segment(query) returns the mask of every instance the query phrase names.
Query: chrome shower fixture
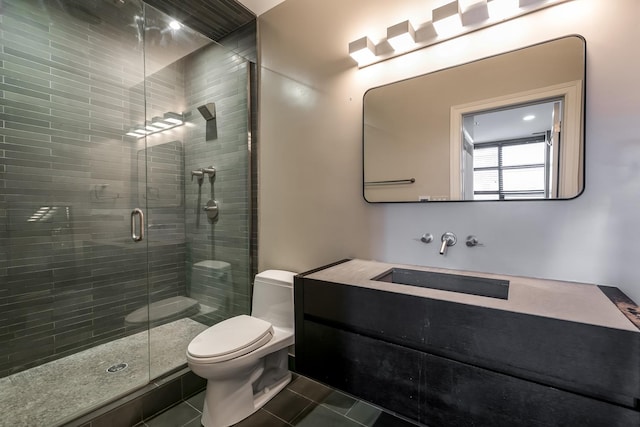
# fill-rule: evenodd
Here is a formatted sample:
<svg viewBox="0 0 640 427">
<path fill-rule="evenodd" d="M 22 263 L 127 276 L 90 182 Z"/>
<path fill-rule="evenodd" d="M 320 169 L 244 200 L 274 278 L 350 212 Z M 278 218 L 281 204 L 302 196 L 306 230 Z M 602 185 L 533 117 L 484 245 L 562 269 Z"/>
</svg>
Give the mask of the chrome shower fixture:
<svg viewBox="0 0 640 427">
<path fill-rule="evenodd" d="M 205 120 L 208 121 L 215 119 L 216 116 L 215 103 L 207 103 L 207 104 L 197 107 L 198 110 Z"/>
</svg>

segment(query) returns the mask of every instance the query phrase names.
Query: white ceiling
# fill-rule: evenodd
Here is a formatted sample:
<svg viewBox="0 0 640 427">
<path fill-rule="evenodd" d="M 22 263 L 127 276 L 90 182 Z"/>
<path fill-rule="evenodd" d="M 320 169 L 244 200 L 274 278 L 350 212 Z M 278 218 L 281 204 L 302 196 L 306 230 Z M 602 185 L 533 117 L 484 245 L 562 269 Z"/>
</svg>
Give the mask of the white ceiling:
<svg viewBox="0 0 640 427">
<path fill-rule="evenodd" d="M 544 132 L 551 129 L 553 122 L 553 108 L 554 102 L 545 102 L 545 103 L 516 107 L 500 110 L 480 113 L 473 115 L 473 120 L 466 121 L 465 126 L 465 130 L 472 138 L 476 143 L 502 140 L 525 137 L 538 133 Z M 528 115 L 534 115 L 535 119 L 528 121 L 523 121 L 523 117 Z"/>
<path fill-rule="evenodd" d="M 237 0 L 249 9 L 257 16 L 258 16 L 279 4 L 285 0 Z"/>
</svg>

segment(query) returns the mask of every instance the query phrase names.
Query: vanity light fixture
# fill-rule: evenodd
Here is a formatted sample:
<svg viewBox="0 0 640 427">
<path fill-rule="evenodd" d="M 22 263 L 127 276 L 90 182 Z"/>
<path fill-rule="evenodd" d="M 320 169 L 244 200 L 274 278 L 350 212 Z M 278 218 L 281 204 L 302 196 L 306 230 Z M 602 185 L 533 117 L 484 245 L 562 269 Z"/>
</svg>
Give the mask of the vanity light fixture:
<svg viewBox="0 0 640 427">
<path fill-rule="evenodd" d="M 460 10 L 463 26 L 472 26 L 486 21 L 489 17 L 487 6 L 487 0 L 459 0 Z"/>
<path fill-rule="evenodd" d="M 533 5 L 537 3 L 540 3 L 546 1 L 544 0 L 519 0 L 519 7 L 521 8 Z"/>
<path fill-rule="evenodd" d="M 407 50 L 415 46 L 416 40 L 415 35 L 415 31 L 411 23 L 407 20 L 387 28 L 387 40 L 394 50 L 398 52 Z"/>
<path fill-rule="evenodd" d="M 181 125 L 184 123 L 184 119 L 183 114 L 181 114 L 173 112 L 168 112 L 164 114 L 164 121 L 173 124 L 177 125 Z"/>
<path fill-rule="evenodd" d="M 488 0 L 487 3 L 488 13 L 490 18 L 498 20 L 501 20 L 510 16 L 516 13 L 520 7 L 519 0 Z"/>
<path fill-rule="evenodd" d="M 387 28 L 387 38 L 380 40 L 376 45 L 367 37 L 362 37 L 349 43 L 349 54 L 357 63 L 360 68 L 402 55 L 484 28 L 527 14 L 573 0 L 456 0 L 432 10 L 432 20 L 421 24 L 414 27 L 408 20 Z"/>
<path fill-rule="evenodd" d="M 443 36 L 454 34 L 462 29 L 462 22 L 459 3 L 457 0 L 432 10 L 432 23 L 438 35 Z"/>
<path fill-rule="evenodd" d="M 133 132 L 137 136 L 139 137 L 147 135 L 149 132 L 145 129 L 142 127 L 138 125 L 137 125 L 129 132 Z"/>
<path fill-rule="evenodd" d="M 145 125 L 145 130 L 150 133 L 158 132 L 159 131 L 163 129 L 150 125 L 152 124 L 148 122 L 147 122 Z"/>
<path fill-rule="evenodd" d="M 484 3 L 485 5 L 487 0 L 458 0 L 461 12 L 464 13 L 469 10 L 483 4 Z"/>
<path fill-rule="evenodd" d="M 161 129 L 166 129 L 172 126 L 172 125 L 164 121 L 164 117 L 156 116 L 152 118 L 151 123 L 152 126 Z"/>
<path fill-rule="evenodd" d="M 27 222 L 44 221 L 52 217 L 58 209 L 58 207 L 42 206 L 27 219 Z"/>
<path fill-rule="evenodd" d="M 349 43 L 349 52 L 350 56 L 358 62 L 358 64 L 365 64 L 375 60 L 376 54 L 376 47 L 369 38 L 365 36 L 353 42 Z"/>
<path fill-rule="evenodd" d="M 141 138 L 145 136 L 161 132 L 184 124 L 184 119 L 183 114 L 172 112 L 166 112 L 164 117 L 156 116 L 149 122 L 147 122 L 143 125 L 136 125 L 125 134 L 137 138 Z"/>
</svg>

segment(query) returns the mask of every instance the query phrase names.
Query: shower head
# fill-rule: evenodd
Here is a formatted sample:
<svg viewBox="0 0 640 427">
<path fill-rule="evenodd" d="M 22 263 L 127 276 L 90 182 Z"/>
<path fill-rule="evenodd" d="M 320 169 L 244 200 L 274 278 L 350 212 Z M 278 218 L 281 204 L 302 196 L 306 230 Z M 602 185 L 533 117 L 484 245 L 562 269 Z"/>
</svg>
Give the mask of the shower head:
<svg viewBox="0 0 640 427">
<path fill-rule="evenodd" d="M 207 104 L 197 107 L 198 110 L 205 120 L 208 121 L 212 120 L 216 117 L 215 104 L 216 103 L 207 103 Z"/>
</svg>

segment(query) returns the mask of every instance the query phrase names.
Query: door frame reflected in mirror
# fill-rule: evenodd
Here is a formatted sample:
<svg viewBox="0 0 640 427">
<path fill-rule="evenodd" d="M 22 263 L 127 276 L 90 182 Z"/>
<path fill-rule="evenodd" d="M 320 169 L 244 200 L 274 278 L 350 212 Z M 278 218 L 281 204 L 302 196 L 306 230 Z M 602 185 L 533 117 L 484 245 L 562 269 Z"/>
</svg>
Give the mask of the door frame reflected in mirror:
<svg viewBox="0 0 640 427">
<path fill-rule="evenodd" d="M 451 200 L 470 200 L 465 198 L 462 178 L 463 170 L 463 152 L 462 117 L 467 114 L 531 103 L 557 98 L 563 99 L 564 108 L 562 114 L 562 141 L 559 145 L 558 162 L 557 190 L 552 198 L 565 199 L 574 198 L 582 192 L 581 172 L 582 96 L 582 81 L 572 81 L 540 89 L 514 94 L 451 107 L 450 120 L 450 141 L 455 142 L 450 144 L 450 194 Z"/>
</svg>

